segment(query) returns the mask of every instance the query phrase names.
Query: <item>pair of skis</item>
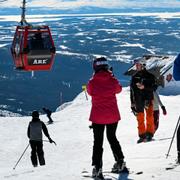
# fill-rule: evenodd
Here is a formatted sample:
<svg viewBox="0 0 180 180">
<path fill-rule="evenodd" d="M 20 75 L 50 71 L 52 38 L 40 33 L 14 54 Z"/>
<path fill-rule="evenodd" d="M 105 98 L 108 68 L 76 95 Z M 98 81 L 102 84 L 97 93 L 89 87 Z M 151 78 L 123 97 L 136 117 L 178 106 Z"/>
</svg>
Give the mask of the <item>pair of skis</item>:
<svg viewBox="0 0 180 180">
<path fill-rule="evenodd" d="M 129 175 L 130 174 L 139 175 L 143 174 L 143 171 L 136 172 L 132 171 L 126 172 L 121 172 L 118 174 L 118 178 L 116 175 L 116 177 L 113 175 L 117 173 L 113 173 L 110 171 L 105 171 L 103 172 L 104 176 L 104 180 L 127 180 Z M 178 167 L 180 167 L 180 164 L 178 163 L 173 163 L 175 164 L 171 164 L 167 167 L 164 169 L 168 171 L 176 169 Z M 82 173 L 82 177 L 86 178 L 90 178 L 96 180 L 101 180 L 99 179 L 93 178 L 91 174 L 87 171 L 83 171 Z"/>
<path fill-rule="evenodd" d="M 110 171 L 105 171 L 103 172 L 104 178 L 103 180 L 127 180 L 129 175 L 130 174 L 139 175 L 143 174 L 143 171 L 136 172 L 132 171 L 126 172 L 127 171 L 123 172 L 123 171 L 119 173 L 114 173 Z M 92 175 L 87 171 L 83 171 L 82 173 L 82 177 L 86 178 L 90 178 L 96 180 L 102 180 L 97 178 L 92 177 Z M 116 176 L 115 175 L 115 174 L 119 176 L 118 177 Z"/>
</svg>

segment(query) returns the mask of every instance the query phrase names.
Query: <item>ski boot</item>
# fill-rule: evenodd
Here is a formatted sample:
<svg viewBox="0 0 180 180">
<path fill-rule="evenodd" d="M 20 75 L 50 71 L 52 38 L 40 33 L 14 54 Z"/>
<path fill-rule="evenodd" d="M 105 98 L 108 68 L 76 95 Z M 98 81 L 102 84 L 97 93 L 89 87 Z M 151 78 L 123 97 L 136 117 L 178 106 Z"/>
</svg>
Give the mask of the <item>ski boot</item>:
<svg viewBox="0 0 180 180">
<path fill-rule="evenodd" d="M 104 177 L 102 172 L 102 168 L 98 168 L 95 166 L 92 171 L 92 177 L 96 180 L 104 180 Z"/>
<path fill-rule="evenodd" d="M 146 132 L 146 140 L 147 142 L 152 141 L 153 135 L 153 134 L 148 132 L 147 134 Z"/>
<path fill-rule="evenodd" d="M 137 143 L 141 143 L 146 141 L 146 135 L 145 134 L 141 134 L 140 136 L 139 134 L 139 138 L 137 142 Z"/>
<path fill-rule="evenodd" d="M 145 142 L 145 138 L 141 138 L 141 136 L 137 141 L 138 144 L 144 142 Z"/>
<path fill-rule="evenodd" d="M 120 169 L 119 173 L 124 173 L 129 174 L 129 170 L 126 166 L 126 163 L 124 161 L 121 167 L 121 171 Z"/>
<path fill-rule="evenodd" d="M 112 169 L 112 173 L 117 173 L 117 174 L 121 172 L 124 172 L 129 173 L 129 171 L 126 166 L 126 162 L 125 164 L 124 160 L 120 160 L 118 161 L 114 164 Z"/>
</svg>

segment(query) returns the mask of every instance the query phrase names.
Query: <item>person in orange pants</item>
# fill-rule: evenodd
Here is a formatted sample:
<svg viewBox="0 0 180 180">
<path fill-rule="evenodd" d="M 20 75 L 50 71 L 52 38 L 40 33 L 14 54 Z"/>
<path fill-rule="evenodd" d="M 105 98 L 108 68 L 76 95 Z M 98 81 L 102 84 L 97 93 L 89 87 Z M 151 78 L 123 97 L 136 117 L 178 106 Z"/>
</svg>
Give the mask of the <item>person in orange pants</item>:
<svg viewBox="0 0 180 180">
<path fill-rule="evenodd" d="M 155 76 L 146 70 L 144 61 L 139 60 L 135 60 L 134 62 L 136 66 L 136 71 L 137 71 L 132 77 L 130 87 L 131 108 L 134 113 L 136 116 L 138 124 L 138 132 L 139 138 L 137 142 L 138 143 L 140 143 L 146 141 L 151 141 L 154 133 L 154 128 L 153 107 L 153 92 L 157 87 L 155 82 Z M 146 122 L 145 119 L 145 115 L 146 117 Z"/>
<path fill-rule="evenodd" d="M 138 134 L 140 135 L 139 144 L 142 141 L 144 141 L 146 137 L 146 140 L 150 141 L 153 136 L 154 132 L 154 125 L 153 108 L 153 103 L 150 103 L 152 104 L 145 108 L 145 110 L 146 114 L 143 112 L 141 112 L 137 113 L 138 129 Z M 144 121 L 145 114 L 146 116 L 146 126 L 145 124 L 145 119 Z"/>
</svg>

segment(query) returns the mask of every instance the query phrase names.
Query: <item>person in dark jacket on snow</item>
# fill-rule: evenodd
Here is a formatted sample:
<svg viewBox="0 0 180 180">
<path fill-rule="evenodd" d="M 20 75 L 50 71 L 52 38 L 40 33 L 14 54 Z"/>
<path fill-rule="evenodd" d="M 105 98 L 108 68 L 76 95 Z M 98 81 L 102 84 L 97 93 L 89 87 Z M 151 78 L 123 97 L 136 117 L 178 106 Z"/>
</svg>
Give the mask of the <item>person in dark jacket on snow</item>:
<svg viewBox="0 0 180 180">
<path fill-rule="evenodd" d="M 38 164 L 38 159 L 39 161 L 40 166 L 45 165 L 44 153 L 43 149 L 42 132 L 43 131 L 45 135 L 49 140 L 50 143 L 55 143 L 50 137 L 46 126 L 39 118 L 39 112 L 37 111 L 33 111 L 32 114 L 32 121 L 29 122 L 27 133 L 29 140 L 30 145 L 32 150 L 31 153 L 31 160 L 34 167 L 36 167 Z"/>
<path fill-rule="evenodd" d="M 48 123 L 53 123 L 53 121 L 51 117 L 52 111 L 44 107 L 42 108 L 43 110 L 46 114 L 49 120 Z"/>
<path fill-rule="evenodd" d="M 136 142 L 139 143 L 146 141 L 151 141 L 154 133 L 154 127 L 153 106 L 153 101 L 154 97 L 153 92 L 157 89 L 155 76 L 146 70 L 145 65 L 141 60 L 135 60 L 134 62 L 136 66 L 136 71 L 137 71 L 132 77 L 130 87 L 130 92 L 131 108 L 134 113 L 136 116 L 138 124 L 138 130 L 139 140 Z M 145 120 L 145 115 L 144 110 L 146 113 L 146 123 Z"/>
<path fill-rule="evenodd" d="M 118 108 L 116 97 L 116 94 L 121 92 L 122 87 L 118 81 L 109 69 L 108 63 L 106 58 L 102 57 L 94 60 L 93 65 L 94 73 L 93 77 L 89 81 L 87 85 L 87 90 L 88 94 L 92 97 L 92 107 L 89 119 L 92 123 L 93 132 L 94 136 L 94 140 L 92 160 L 92 164 L 94 167 L 92 173 L 93 177 L 98 177 L 99 179 L 103 179 L 102 169 L 103 161 L 102 163 L 103 147 L 103 143 L 104 131 L 106 127 L 106 132 L 107 138 L 111 147 L 115 160 L 116 161 L 112 169 L 113 172 L 119 172 L 126 169 L 128 171 L 125 166 L 124 157 L 121 147 L 116 137 L 116 131 L 118 124 L 119 119 L 120 121 L 120 114 Z"/>
</svg>

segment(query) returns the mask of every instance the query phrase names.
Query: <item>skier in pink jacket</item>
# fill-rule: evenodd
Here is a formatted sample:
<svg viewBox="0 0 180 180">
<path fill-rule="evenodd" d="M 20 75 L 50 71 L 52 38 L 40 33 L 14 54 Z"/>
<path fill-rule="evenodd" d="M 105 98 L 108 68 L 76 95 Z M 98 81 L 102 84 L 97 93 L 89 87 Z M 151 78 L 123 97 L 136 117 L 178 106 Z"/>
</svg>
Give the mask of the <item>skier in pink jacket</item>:
<svg viewBox="0 0 180 180">
<path fill-rule="evenodd" d="M 92 164 L 94 167 L 92 173 L 93 177 L 98 177 L 99 179 L 103 179 L 102 169 L 103 141 L 104 131 L 106 126 L 106 132 L 107 138 L 111 147 L 115 160 L 116 161 L 112 169 L 112 172 L 117 173 L 124 171 L 128 171 L 125 165 L 123 151 L 122 153 L 121 147 L 116 137 L 116 130 L 118 125 L 118 121 L 121 120 L 116 98 L 116 94 L 122 92 L 122 86 L 114 76 L 111 70 L 109 70 L 109 66 L 106 58 L 102 57 L 94 60 L 93 65 L 94 73 L 93 77 L 89 81 L 87 87 L 87 92 L 92 98 L 92 107 L 89 119 L 92 123 L 92 125 L 94 136 L 94 142 L 92 160 Z"/>
</svg>

